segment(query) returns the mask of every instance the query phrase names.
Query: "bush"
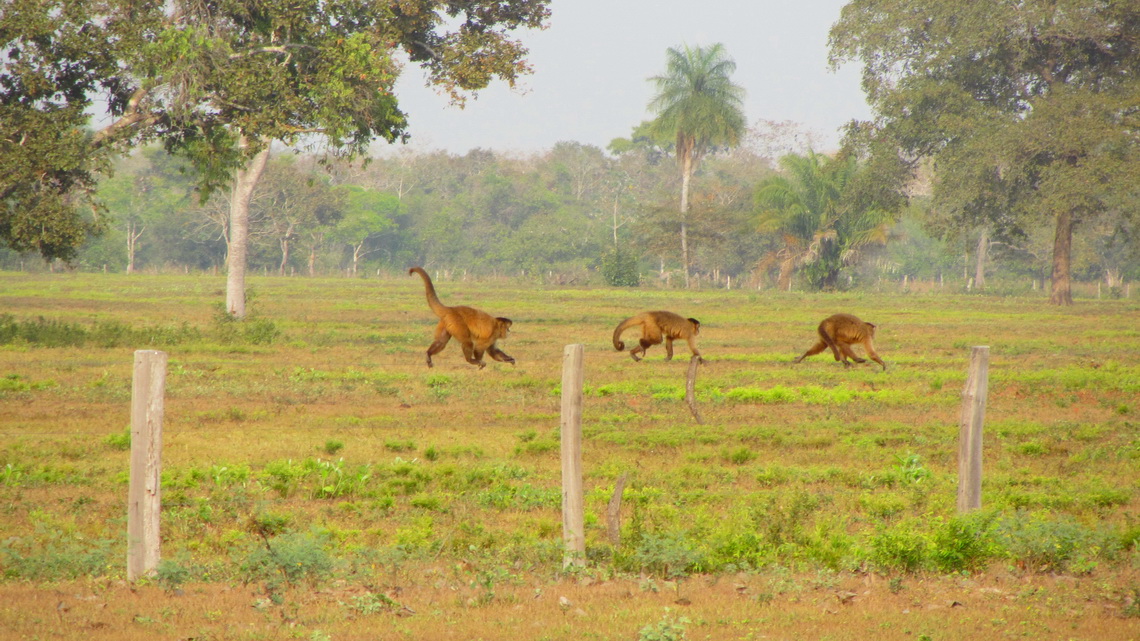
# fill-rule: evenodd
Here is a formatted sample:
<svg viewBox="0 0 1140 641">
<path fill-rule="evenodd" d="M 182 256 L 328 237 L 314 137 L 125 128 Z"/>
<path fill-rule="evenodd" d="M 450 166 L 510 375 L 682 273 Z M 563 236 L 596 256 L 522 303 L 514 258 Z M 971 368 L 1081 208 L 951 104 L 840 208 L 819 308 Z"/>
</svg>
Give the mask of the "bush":
<svg viewBox="0 0 1140 641">
<path fill-rule="evenodd" d="M 638 287 L 640 283 L 640 275 L 635 254 L 625 252 L 621 249 L 616 249 L 603 256 L 601 264 L 601 272 L 607 284 L 617 287 Z"/>
<path fill-rule="evenodd" d="M 646 571 L 666 579 L 682 577 L 698 570 L 705 560 L 705 553 L 698 549 L 685 537 L 679 534 L 663 535 L 647 533 L 642 538 L 630 559 L 636 567 L 630 569 Z"/>
<path fill-rule="evenodd" d="M 995 517 L 991 514 L 975 512 L 956 516 L 940 524 L 934 533 L 932 543 L 931 560 L 937 569 L 948 572 L 973 571 L 980 569 L 1000 552 L 993 531 Z"/>
<path fill-rule="evenodd" d="M 904 572 L 916 572 L 927 565 L 932 546 L 926 534 L 919 530 L 917 522 L 906 522 L 881 530 L 870 538 L 870 562 L 883 570 L 892 570 Z"/>
<path fill-rule="evenodd" d="M 1039 571 L 1065 571 L 1078 564 L 1087 570 L 1094 557 L 1109 555 L 1119 552 L 1120 536 L 1089 529 L 1067 517 L 1052 521 L 1046 514 L 1020 512 L 997 522 L 994 535 L 1008 557 L 1023 567 Z"/>
<path fill-rule="evenodd" d="M 259 580 L 274 581 L 281 578 L 290 583 L 296 583 L 302 580 L 315 582 L 328 577 L 334 566 L 333 558 L 326 550 L 327 541 L 324 535 L 308 533 L 288 533 L 269 539 L 265 539 L 250 550 L 240 568 L 247 582 Z"/>
</svg>

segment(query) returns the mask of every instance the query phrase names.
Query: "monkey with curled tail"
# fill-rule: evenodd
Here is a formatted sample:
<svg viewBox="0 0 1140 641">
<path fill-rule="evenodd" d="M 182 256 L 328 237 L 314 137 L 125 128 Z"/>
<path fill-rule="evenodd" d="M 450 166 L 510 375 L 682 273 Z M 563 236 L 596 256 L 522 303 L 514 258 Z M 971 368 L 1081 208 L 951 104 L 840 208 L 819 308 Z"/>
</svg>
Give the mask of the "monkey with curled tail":
<svg viewBox="0 0 1140 641">
<path fill-rule="evenodd" d="M 621 339 L 622 333 L 631 327 L 641 327 L 641 337 L 638 345 L 630 349 L 630 354 L 634 361 L 640 361 L 650 346 L 665 343 L 667 362 L 673 358 L 673 341 L 677 339 L 686 340 L 692 353 L 700 362 L 704 362 L 696 343 L 696 337 L 699 333 L 700 323 L 696 318 L 685 318 L 669 311 L 649 311 L 631 317 L 618 324 L 613 334 L 613 345 L 617 351 L 623 351 L 626 345 Z"/>
</svg>

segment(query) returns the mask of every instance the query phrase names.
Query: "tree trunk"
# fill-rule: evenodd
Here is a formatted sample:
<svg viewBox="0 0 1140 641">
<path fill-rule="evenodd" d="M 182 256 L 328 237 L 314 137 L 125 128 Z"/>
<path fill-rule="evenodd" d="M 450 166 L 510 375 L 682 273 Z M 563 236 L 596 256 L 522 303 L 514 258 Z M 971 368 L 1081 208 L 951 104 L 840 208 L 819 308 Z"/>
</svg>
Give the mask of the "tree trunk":
<svg viewBox="0 0 1140 641">
<path fill-rule="evenodd" d="M 135 271 L 136 241 L 138 237 L 135 233 L 135 223 L 132 221 L 128 221 L 127 226 L 127 264 L 126 272 L 132 275 Z"/>
<path fill-rule="evenodd" d="M 985 274 L 984 270 L 989 246 L 989 237 L 987 228 L 982 228 L 977 247 L 976 255 L 975 276 L 974 280 L 976 288 L 980 290 L 985 288 Z"/>
<path fill-rule="evenodd" d="M 249 227 L 249 205 L 255 187 L 266 165 L 269 155 L 269 144 L 256 154 L 246 166 L 236 170 L 230 206 L 229 242 L 227 250 L 227 278 L 226 309 L 228 313 L 241 320 L 246 315 L 245 278 L 247 263 Z M 239 148 L 245 149 L 252 143 L 243 134 L 239 140 Z"/>
<path fill-rule="evenodd" d="M 692 153 L 682 153 L 682 183 L 680 209 L 681 218 L 680 227 L 682 259 L 686 289 L 690 288 L 690 266 L 687 236 L 687 216 L 689 208 L 689 193 L 692 170 Z"/>
<path fill-rule="evenodd" d="M 279 275 L 284 276 L 286 273 L 286 269 L 290 256 L 290 240 L 293 236 L 294 223 L 291 222 L 280 242 L 282 256 L 279 268 Z"/>
<path fill-rule="evenodd" d="M 1059 213 L 1057 217 L 1052 265 L 1052 277 L 1050 303 L 1054 305 L 1072 305 L 1071 284 L 1071 250 L 1073 223 L 1073 212 L 1068 209 Z"/>
</svg>

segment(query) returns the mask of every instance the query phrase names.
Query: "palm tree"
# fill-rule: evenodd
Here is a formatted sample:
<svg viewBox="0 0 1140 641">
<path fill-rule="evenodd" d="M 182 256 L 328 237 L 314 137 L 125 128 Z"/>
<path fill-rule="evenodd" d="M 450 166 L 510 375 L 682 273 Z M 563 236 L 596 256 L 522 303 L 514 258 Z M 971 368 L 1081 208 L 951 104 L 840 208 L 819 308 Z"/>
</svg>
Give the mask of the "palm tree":
<svg viewBox="0 0 1140 641">
<path fill-rule="evenodd" d="M 730 147 L 738 143 L 746 127 L 742 106 L 745 90 L 732 82 L 729 76 L 736 68 L 735 62 L 725 53 L 723 45 L 718 43 L 707 47 L 668 48 L 666 74 L 649 78 L 656 86 L 656 93 L 648 107 L 657 114 L 650 127 L 654 134 L 675 139 L 676 156 L 680 165 L 682 181 L 680 203 L 682 261 L 684 265 L 686 288 L 690 282 L 687 221 L 691 177 L 702 156 L 711 148 L 718 146 Z"/>
<path fill-rule="evenodd" d="M 862 248 L 871 243 L 884 244 L 894 217 L 889 208 L 862 197 L 856 185 L 861 170 L 855 156 L 834 159 L 809 151 L 807 155 L 790 154 L 779 160 L 785 174 L 768 178 L 759 185 L 755 195 L 758 228 L 762 232 L 778 233 L 784 245 L 763 259 L 760 266 L 779 265 L 778 288 L 789 290 L 795 269 L 804 268 L 810 285 L 816 289 L 833 289 L 837 286 L 840 270 L 858 259 Z"/>
</svg>

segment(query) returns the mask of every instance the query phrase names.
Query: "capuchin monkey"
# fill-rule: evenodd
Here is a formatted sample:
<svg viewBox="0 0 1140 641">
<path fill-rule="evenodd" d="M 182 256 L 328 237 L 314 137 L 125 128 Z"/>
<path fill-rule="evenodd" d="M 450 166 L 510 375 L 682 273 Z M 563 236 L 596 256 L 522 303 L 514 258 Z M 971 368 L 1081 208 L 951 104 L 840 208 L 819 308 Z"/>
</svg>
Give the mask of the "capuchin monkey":
<svg viewBox="0 0 1140 641">
<path fill-rule="evenodd" d="M 453 336 L 460 344 L 467 363 L 477 365 L 481 370 L 486 365 L 483 359 L 484 353 L 490 355 L 494 360 L 514 364 L 515 360 L 496 346 L 496 340 L 507 338 L 512 322 L 509 318 L 494 317 L 480 310 L 466 306 L 458 306 L 450 307 L 442 304 L 438 297 L 430 277 L 422 268 L 417 266 L 410 269 L 409 274 L 415 273 L 420 275 L 424 282 L 428 305 L 440 320 L 434 332 L 434 340 L 427 350 L 427 366 L 432 367 L 432 356 L 442 351 Z"/>
<path fill-rule="evenodd" d="M 699 362 L 704 362 L 696 345 L 696 337 L 699 333 L 700 323 L 696 318 L 685 318 L 669 311 L 651 311 L 642 313 L 622 321 L 615 329 L 613 335 L 613 345 L 618 352 L 624 350 L 625 344 L 620 339 L 622 333 L 632 327 L 641 326 L 641 336 L 638 346 L 631 348 L 630 355 L 636 361 L 640 361 L 639 352 L 643 358 L 648 347 L 665 342 L 666 362 L 673 358 L 673 340 L 682 339 L 687 341 L 692 354 L 698 358 Z"/>
<path fill-rule="evenodd" d="M 835 361 L 842 361 L 845 367 L 850 367 L 849 358 L 858 363 L 865 363 L 865 359 L 857 357 L 850 347 L 854 344 L 861 343 L 870 358 L 881 365 L 885 372 L 886 366 L 874 349 L 873 341 L 876 325 L 866 322 L 850 314 L 834 314 L 822 321 L 818 327 L 819 341 L 793 362 L 799 363 L 806 357 L 820 353 L 829 348 L 833 351 Z"/>
</svg>

